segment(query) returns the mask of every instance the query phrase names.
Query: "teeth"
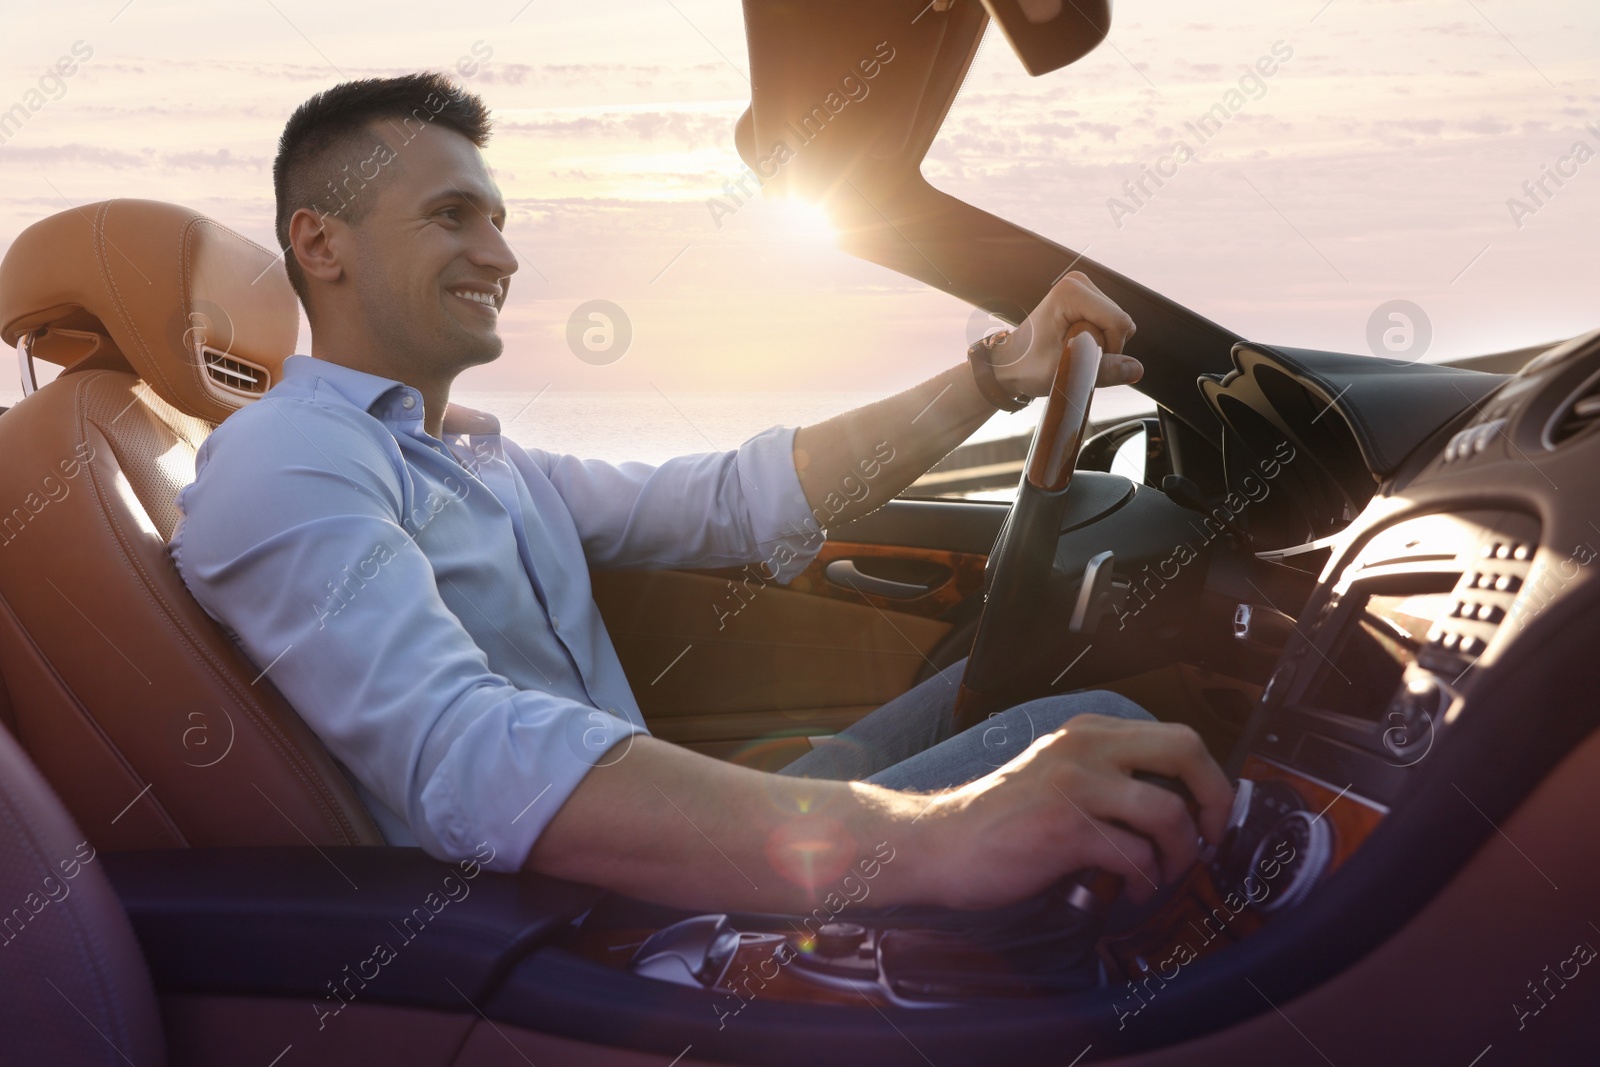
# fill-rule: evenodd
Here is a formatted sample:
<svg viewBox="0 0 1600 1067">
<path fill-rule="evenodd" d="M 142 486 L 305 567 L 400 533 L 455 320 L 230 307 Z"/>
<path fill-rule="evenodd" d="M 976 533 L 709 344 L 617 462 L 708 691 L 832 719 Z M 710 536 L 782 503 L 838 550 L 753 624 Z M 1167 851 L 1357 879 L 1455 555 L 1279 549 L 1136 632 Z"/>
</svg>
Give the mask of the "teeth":
<svg viewBox="0 0 1600 1067">
<path fill-rule="evenodd" d="M 453 294 L 479 303 L 492 308 L 496 307 L 496 302 L 494 297 L 490 294 L 475 291 L 459 290 L 453 292 Z"/>
</svg>

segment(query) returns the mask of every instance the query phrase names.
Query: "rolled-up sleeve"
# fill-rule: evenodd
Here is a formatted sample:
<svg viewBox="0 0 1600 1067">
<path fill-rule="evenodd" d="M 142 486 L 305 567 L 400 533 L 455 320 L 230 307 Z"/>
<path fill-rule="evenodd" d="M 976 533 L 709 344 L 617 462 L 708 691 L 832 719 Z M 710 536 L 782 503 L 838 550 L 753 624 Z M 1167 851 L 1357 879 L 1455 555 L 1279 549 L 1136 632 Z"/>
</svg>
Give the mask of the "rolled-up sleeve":
<svg viewBox="0 0 1600 1067">
<path fill-rule="evenodd" d="M 182 577 L 203 608 L 224 624 L 340 761 L 394 812 L 402 812 L 424 850 L 441 859 L 465 859 L 485 841 L 495 849 L 495 869 L 514 870 L 587 771 L 643 726 L 564 696 L 516 686 L 490 669 L 488 658 L 441 597 L 431 564 L 404 526 L 406 473 L 394 440 L 381 423 L 292 399 L 265 399 L 231 417 L 201 449 L 202 476 L 179 497 L 183 516 L 170 548 Z"/>
<path fill-rule="evenodd" d="M 825 540 L 804 496 L 793 461 L 794 428 L 773 427 L 749 439 L 736 450 L 680 456 L 656 466 L 634 462 L 615 464 L 508 446 L 517 463 L 532 463 L 559 493 L 573 517 L 589 561 L 594 567 L 707 567 L 759 563 L 782 584 L 804 570 Z"/>
</svg>

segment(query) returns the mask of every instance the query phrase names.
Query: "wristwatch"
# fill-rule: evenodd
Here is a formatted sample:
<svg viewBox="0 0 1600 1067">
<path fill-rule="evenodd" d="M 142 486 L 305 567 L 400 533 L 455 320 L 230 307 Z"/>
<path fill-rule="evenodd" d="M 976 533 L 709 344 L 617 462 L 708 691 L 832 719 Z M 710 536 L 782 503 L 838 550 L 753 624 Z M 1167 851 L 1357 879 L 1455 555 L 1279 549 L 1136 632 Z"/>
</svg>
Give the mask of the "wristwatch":
<svg viewBox="0 0 1600 1067">
<path fill-rule="evenodd" d="M 994 348 L 1010 337 L 1010 331 L 1001 330 L 984 336 L 970 346 L 967 355 L 980 393 L 997 409 L 1010 412 L 1022 410 L 1032 401 L 1033 397 L 1009 394 L 999 382 L 995 372 L 993 358 Z"/>
</svg>

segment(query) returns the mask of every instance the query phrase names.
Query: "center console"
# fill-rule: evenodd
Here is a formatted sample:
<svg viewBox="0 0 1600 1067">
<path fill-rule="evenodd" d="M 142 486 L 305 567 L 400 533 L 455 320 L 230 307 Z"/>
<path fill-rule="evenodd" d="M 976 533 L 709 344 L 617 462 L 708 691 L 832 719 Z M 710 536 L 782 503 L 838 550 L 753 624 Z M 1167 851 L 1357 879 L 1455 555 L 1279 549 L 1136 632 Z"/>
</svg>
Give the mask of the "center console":
<svg viewBox="0 0 1600 1067">
<path fill-rule="evenodd" d="M 1238 786 L 1226 836 L 1181 879 L 1136 910 L 1095 872 L 1083 872 L 1030 902 L 983 915 L 857 906 L 816 919 L 717 915 L 633 925 L 634 913 L 595 912 L 570 947 L 583 957 L 709 993 L 723 1023 L 753 1003 L 806 1002 L 957 1011 L 1048 998 L 1083 1033 L 1133 1047 L 1262 1010 L 1245 977 L 1287 994 L 1337 974 L 1421 909 L 1554 763 L 1593 726 L 1592 700 L 1572 701 L 1573 645 L 1595 629 L 1576 614 L 1600 527 L 1587 502 L 1600 414 L 1600 334 L 1551 354 L 1451 421 L 1392 474 L 1345 531 L 1304 545 L 1333 552 L 1314 593 L 1295 618 L 1270 613 L 1284 642 L 1226 769 Z M 1299 549 L 1244 555 L 1245 576 L 1276 589 L 1250 566 L 1275 565 Z M 1250 645 L 1258 628 L 1248 612 L 1234 623 L 1240 646 Z M 1135 1037 L 1128 1021 L 1144 1014 Z"/>
<path fill-rule="evenodd" d="M 1351 858 L 1388 815 L 1415 770 L 1453 730 L 1464 706 L 1463 691 L 1480 658 L 1502 633 L 1517 630 L 1529 602 L 1526 587 L 1540 542 L 1540 523 L 1527 512 L 1502 509 L 1428 514 L 1401 519 L 1366 539 L 1313 598 L 1283 651 L 1230 769 L 1239 784 L 1226 838 L 1156 903 L 1130 918 L 1127 902 L 1113 906 L 1119 887 L 1084 875 L 1027 906 L 978 917 L 852 908 L 849 914 L 790 922 L 702 915 L 650 933 L 632 956 L 633 971 L 716 993 L 730 1013 L 754 997 L 934 1008 L 988 999 L 1055 995 L 1093 988 L 1119 990 L 1118 1015 L 1135 1015 L 1190 962 L 1236 944 L 1298 909 Z"/>
</svg>

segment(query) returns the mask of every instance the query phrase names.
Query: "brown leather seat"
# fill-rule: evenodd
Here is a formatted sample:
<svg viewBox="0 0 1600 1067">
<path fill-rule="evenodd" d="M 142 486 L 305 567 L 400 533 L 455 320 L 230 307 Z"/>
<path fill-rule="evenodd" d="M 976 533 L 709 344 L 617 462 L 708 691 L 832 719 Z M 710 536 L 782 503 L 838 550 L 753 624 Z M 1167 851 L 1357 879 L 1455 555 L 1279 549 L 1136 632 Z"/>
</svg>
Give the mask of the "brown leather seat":
<svg viewBox="0 0 1600 1067">
<path fill-rule="evenodd" d="M 151 201 L 114 200 L 51 216 L 23 231 L 0 264 L 0 337 L 66 369 L 0 417 L 0 669 L 11 707 L 0 714 L 97 848 L 294 844 L 378 844 L 382 839 L 342 772 L 270 682 L 189 595 L 165 549 L 177 519 L 175 495 L 193 478 L 195 451 L 214 425 L 272 385 L 297 338 L 298 310 L 282 264 L 267 250 L 191 210 Z"/>
</svg>

